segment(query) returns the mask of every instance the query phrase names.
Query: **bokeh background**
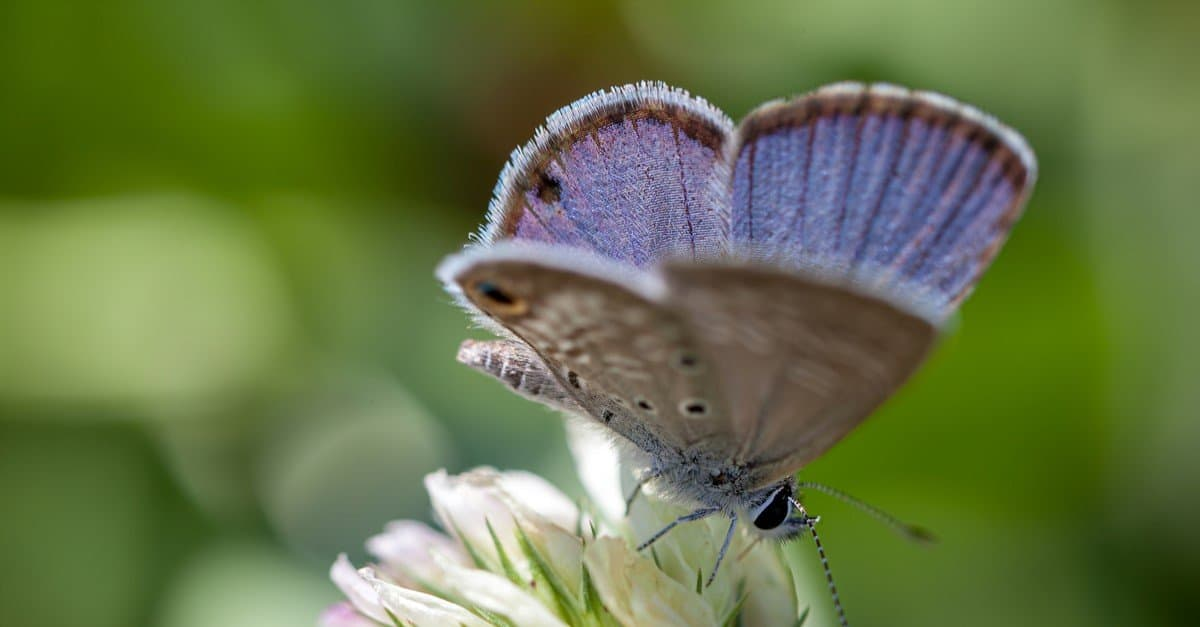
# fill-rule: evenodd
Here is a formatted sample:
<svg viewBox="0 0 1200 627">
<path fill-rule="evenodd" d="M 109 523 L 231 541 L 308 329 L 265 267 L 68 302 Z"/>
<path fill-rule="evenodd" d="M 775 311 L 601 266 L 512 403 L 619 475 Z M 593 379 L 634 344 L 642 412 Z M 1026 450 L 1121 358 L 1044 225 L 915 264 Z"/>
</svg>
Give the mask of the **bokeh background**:
<svg viewBox="0 0 1200 627">
<path fill-rule="evenodd" d="M 1040 156 L 1042 177 L 1024 220 L 927 368 L 876 417 L 805 472 L 936 529 L 943 541 L 932 550 L 911 546 L 843 504 L 812 496 L 851 617 L 862 625 L 1185 625 L 1200 616 L 1200 368 L 1200 214 L 1197 203 L 1200 79 L 1200 4 L 1191 1 L 691 0 L 566 3 L 526 0 L 504 2 L 148 0 L 5 0 L 0 6 L 0 565 L 0 622 L 16 626 L 307 626 L 337 595 L 325 573 L 338 550 L 362 559 L 362 540 L 392 518 L 430 515 L 420 479 L 428 470 L 486 465 L 535 470 L 576 491 L 558 418 L 454 362 L 455 347 L 472 330 L 432 278 L 432 267 L 480 222 L 495 178 L 508 154 L 549 112 L 597 88 L 651 77 L 703 94 L 737 119 L 760 101 L 843 79 L 884 80 L 945 92 L 992 112 L 1026 134 Z M 827 598 L 815 586 L 814 625 L 828 619 Z"/>
</svg>

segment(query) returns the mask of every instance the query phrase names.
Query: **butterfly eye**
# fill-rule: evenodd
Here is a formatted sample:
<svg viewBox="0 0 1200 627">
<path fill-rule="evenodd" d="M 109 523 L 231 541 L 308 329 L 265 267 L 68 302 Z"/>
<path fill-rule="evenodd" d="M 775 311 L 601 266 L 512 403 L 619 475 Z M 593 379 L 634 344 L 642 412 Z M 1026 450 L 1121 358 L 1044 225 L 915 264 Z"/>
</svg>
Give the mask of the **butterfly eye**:
<svg viewBox="0 0 1200 627">
<path fill-rule="evenodd" d="M 476 295 L 485 302 L 497 313 L 511 315 L 518 315 L 524 313 L 528 308 L 527 304 L 523 299 L 512 294 L 491 281 L 482 280 L 473 284 L 472 288 Z"/>
<path fill-rule="evenodd" d="M 791 505 L 788 499 L 790 490 L 780 489 L 771 496 L 769 501 L 756 516 L 753 522 L 754 526 L 760 529 L 767 530 L 778 528 L 787 519 L 791 512 Z"/>
</svg>

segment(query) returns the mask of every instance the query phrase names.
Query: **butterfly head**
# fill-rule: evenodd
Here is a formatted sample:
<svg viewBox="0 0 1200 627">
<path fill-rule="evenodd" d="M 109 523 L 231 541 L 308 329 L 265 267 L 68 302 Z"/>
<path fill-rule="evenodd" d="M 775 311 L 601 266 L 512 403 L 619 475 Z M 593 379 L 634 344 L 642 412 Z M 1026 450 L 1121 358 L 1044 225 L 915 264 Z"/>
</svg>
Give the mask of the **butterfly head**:
<svg viewBox="0 0 1200 627">
<path fill-rule="evenodd" d="M 751 499 L 754 505 L 747 508 L 748 519 L 752 522 L 753 530 L 761 536 L 783 541 L 791 540 L 800 536 L 816 522 L 816 518 L 808 516 L 806 512 L 798 508 L 798 502 L 795 497 L 796 487 L 795 481 L 791 477 L 752 494 Z"/>
</svg>

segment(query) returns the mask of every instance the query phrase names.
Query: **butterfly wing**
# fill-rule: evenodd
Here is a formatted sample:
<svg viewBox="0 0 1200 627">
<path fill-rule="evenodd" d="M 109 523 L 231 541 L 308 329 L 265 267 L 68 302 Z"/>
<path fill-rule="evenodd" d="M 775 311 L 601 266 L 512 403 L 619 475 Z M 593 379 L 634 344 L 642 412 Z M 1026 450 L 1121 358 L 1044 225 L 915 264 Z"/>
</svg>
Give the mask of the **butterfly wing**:
<svg viewBox="0 0 1200 627">
<path fill-rule="evenodd" d="M 733 437 L 726 443 L 728 457 L 746 465 L 766 484 L 794 472 L 824 452 L 853 429 L 917 369 L 937 335 L 932 322 L 893 305 L 886 300 L 776 269 L 740 264 L 704 265 L 674 264 L 664 270 L 673 309 L 684 313 L 690 334 L 699 339 L 701 354 L 708 355 L 727 407 Z"/>
<path fill-rule="evenodd" d="M 888 293 L 945 320 L 971 289 L 1001 247 L 1029 195 L 1037 171 L 1033 154 L 1021 136 L 979 111 L 939 95 L 891 86 L 844 83 L 828 86 L 800 98 L 769 103 L 755 110 L 738 126 L 733 148 L 731 247 L 754 257 L 832 276 L 850 278 L 876 292 Z"/>
<path fill-rule="evenodd" d="M 715 395 L 711 370 L 700 367 L 696 345 L 677 313 L 663 302 L 666 291 L 658 275 L 572 249 L 524 244 L 501 245 L 466 252 L 444 262 L 439 272 L 444 281 L 485 314 L 534 350 L 560 384 L 592 417 L 648 451 L 663 444 L 682 451 L 715 439 L 728 439 L 729 434 L 715 417 L 723 414 L 723 403 Z"/>
<path fill-rule="evenodd" d="M 755 469 L 765 483 L 797 470 L 847 434 L 916 369 L 933 341 L 937 326 L 954 311 L 996 255 L 1031 191 L 1037 168 L 1025 140 L 993 119 L 946 97 L 889 86 L 833 85 L 796 100 L 768 103 L 748 116 L 731 136 L 728 119 L 705 103 L 659 84 L 642 84 L 593 95 L 553 115 L 531 143 L 516 152 L 500 178 L 480 246 L 445 262 L 440 275 L 468 303 L 532 349 L 546 372 L 590 415 L 644 448 L 662 443 L 679 449 L 714 448 Z M 670 259 L 661 272 L 638 269 Z"/>
<path fill-rule="evenodd" d="M 499 179 L 480 240 L 484 245 L 510 240 L 569 245 L 641 267 L 666 256 L 707 257 L 724 250 L 728 235 L 728 213 L 723 182 L 729 178 L 723 159 L 732 124 L 726 116 L 704 101 L 660 83 L 640 83 L 594 93 L 551 115 L 532 141 L 512 154 Z"/>
</svg>

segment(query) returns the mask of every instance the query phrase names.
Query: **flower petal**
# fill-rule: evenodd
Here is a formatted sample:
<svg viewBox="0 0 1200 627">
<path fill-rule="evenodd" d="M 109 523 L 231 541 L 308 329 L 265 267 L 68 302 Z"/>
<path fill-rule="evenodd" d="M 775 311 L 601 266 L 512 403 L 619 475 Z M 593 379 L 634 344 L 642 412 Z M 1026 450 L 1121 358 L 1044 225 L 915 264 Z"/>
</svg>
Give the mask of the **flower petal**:
<svg viewBox="0 0 1200 627">
<path fill-rule="evenodd" d="M 449 562 L 443 562 L 444 585 L 463 601 L 479 609 L 505 617 L 517 625 L 536 627 L 567 627 L 564 623 L 536 598 L 504 577 L 485 571 L 468 568 Z"/>
<path fill-rule="evenodd" d="M 341 602 L 327 608 L 322 614 L 318 623 L 320 627 L 377 627 L 378 623 L 365 617 L 355 610 L 353 605 L 348 602 Z"/>
<path fill-rule="evenodd" d="M 579 523 L 580 512 L 573 501 L 554 486 L 538 475 L 522 471 L 508 471 L 499 473 L 499 483 L 501 490 L 523 507 L 537 514 L 546 520 L 564 529 L 574 529 Z"/>
<path fill-rule="evenodd" d="M 623 486 L 623 478 L 632 490 L 633 478 L 621 462 L 619 453 L 610 436 L 600 431 L 598 427 L 580 420 L 569 419 L 565 422 L 568 445 L 574 459 L 578 476 L 592 502 L 609 523 L 617 523 L 625 517 L 626 490 Z"/>
<path fill-rule="evenodd" d="M 433 583 L 440 582 L 442 571 L 437 558 L 442 557 L 454 563 L 464 565 L 469 563 L 468 557 L 454 540 L 421 522 L 408 520 L 388 522 L 383 533 L 370 537 L 366 543 L 367 550 L 379 560 L 379 568 L 398 584 L 407 587 L 416 588 L 418 580 Z"/>
<path fill-rule="evenodd" d="M 362 579 L 345 554 L 340 554 L 330 570 L 330 577 L 359 613 L 377 621 L 387 624 L 391 624 L 391 620 L 387 615 L 380 602 L 376 591 L 370 584 Z"/>
<path fill-rule="evenodd" d="M 488 623 L 461 606 L 422 592 L 400 587 L 378 578 L 372 569 L 364 568 L 359 571 L 359 576 L 373 588 L 380 602 L 384 608 L 402 622 L 410 622 L 421 627 L 489 627 Z M 394 624 L 392 620 L 388 618 L 388 624 Z"/>
<path fill-rule="evenodd" d="M 689 588 L 693 587 L 698 571 L 706 578 L 716 563 L 716 557 L 730 522 L 725 515 L 713 515 L 705 519 L 678 525 L 654 544 L 656 561 L 662 571 Z M 650 496 L 632 509 L 628 520 L 635 542 L 640 542 L 651 536 L 682 515 L 690 514 L 695 508 L 680 507 Z M 727 562 L 721 569 L 712 585 L 706 589 L 704 595 L 719 609 L 736 602 L 736 587 L 737 575 Z M 745 545 L 745 534 L 737 531 L 727 555 L 731 557 L 738 555 Z"/>
<path fill-rule="evenodd" d="M 462 474 L 451 476 L 442 470 L 428 475 L 425 481 L 435 510 L 443 525 L 488 562 L 485 566 L 493 572 L 501 572 L 499 553 L 488 529 L 490 523 L 505 554 L 514 564 L 523 578 L 531 576 L 532 570 L 519 540 L 518 523 L 533 546 L 572 590 L 579 590 L 582 552 L 582 540 L 571 531 L 579 522 L 579 511 L 568 498 L 542 478 L 526 472 L 500 472 L 484 466 Z"/>
<path fill-rule="evenodd" d="M 493 567 L 499 560 L 487 527 L 489 522 L 496 528 L 503 527 L 506 531 L 511 528 L 513 516 L 511 509 L 498 488 L 498 473 L 490 468 L 480 468 L 458 475 L 449 475 L 443 469 L 425 476 L 425 485 L 430 497 L 432 505 L 443 528 L 469 546 L 469 550 L 480 553 L 491 559 Z M 514 540 L 504 546 L 506 552 L 515 553 L 518 548 Z M 500 537 L 505 540 L 511 533 L 501 533 Z"/>
<path fill-rule="evenodd" d="M 773 543 L 763 542 L 749 551 L 739 565 L 744 578 L 745 590 L 750 591 L 743 605 L 742 624 L 748 627 L 762 627 L 794 624 L 798 616 L 797 600 L 791 572 L 784 562 L 779 547 Z"/>
<path fill-rule="evenodd" d="M 711 608 L 702 597 L 660 571 L 651 560 L 638 556 L 623 541 L 609 537 L 601 537 L 587 547 L 584 558 L 590 577 L 604 605 L 618 621 L 627 626 L 687 625 L 700 626 L 718 624 Z"/>
</svg>

